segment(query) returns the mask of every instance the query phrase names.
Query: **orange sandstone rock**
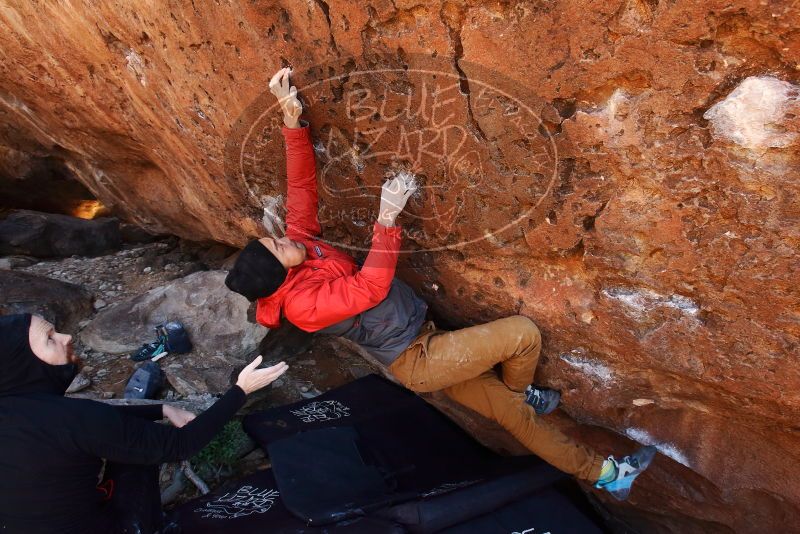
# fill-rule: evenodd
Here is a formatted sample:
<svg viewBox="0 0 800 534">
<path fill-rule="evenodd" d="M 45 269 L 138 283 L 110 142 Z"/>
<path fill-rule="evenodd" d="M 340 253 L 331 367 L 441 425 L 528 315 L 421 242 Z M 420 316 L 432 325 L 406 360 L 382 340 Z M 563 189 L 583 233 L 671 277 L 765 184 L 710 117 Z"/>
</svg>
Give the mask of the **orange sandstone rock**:
<svg viewBox="0 0 800 534">
<path fill-rule="evenodd" d="M 639 443 L 656 444 L 662 453 L 623 506 L 597 494 L 617 518 L 645 532 L 783 532 L 800 523 L 800 303 L 798 247 L 800 243 L 800 109 L 800 10 L 796 2 L 704 1 L 407 2 L 402 0 L 150 3 L 135 1 L 124 3 L 10 2 L 0 12 L 0 180 L 17 179 L 39 159 L 63 166 L 110 208 L 151 230 L 242 246 L 251 237 L 281 230 L 285 198 L 284 155 L 278 111 L 265 85 L 275 69 L 291 64 L 315 139 L 325 236 L 360 255 L 367 243 L 381 182 L 394 172 L 412 172 L 422 187 L 404 217 L 407 249 L 399 275 L 413 282 L 439 316 L 457 326 L 520 312 L 533 318 L 544 333 L 544 354 L 537 381 L 562 389 L 564 410 L 585 427 L 565 422 L 571 432 L 607 453 L 631 452 Z"/>
</svg>

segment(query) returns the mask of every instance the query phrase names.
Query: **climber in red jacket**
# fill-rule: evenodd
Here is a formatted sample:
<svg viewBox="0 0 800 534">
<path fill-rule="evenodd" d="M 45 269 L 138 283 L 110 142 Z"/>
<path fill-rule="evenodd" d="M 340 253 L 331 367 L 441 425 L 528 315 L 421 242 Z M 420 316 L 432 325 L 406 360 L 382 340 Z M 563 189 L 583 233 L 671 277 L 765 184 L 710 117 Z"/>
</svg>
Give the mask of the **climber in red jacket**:
<svg viewBox="0 0 800 534">
<path fill-rule="evenodd" d="M 403 385 L 416 392 L 441 391 L 457 402 L 499 423 L 535 454 L 563 471 L 592 482 L 621 500 L 627 497 L 634 479 L 647 468 L 655 453 L 654 447 L 645 447 L 617 461 L 612 455 L 606 459 L 563 434 L 541 417 L 556 409 L 561 395 L 556 391 L 533 386 L 532 381 L 542 344 L 538 328 L 527 317 L 515 316 L 451 332 L 439 330 L 432 321 L 425 321 L 427 305 L 410 287 L 394 276 L 402 234 L 395 222 L 416 186 L 401 175 L 384 183 L 370 251 L 360 270 L 352 258 L 319 239 L 316 165 L 309 124 L 299 118 L 303 109 L 289 80 L 291 69 L 283 68 L 270 80 L 270 90 L 278 99 L 285 115 L 282 133 L 286 142 L 287 172 L 287 201 L 286 236 L 279 239 L 267 237 L 252 241 L 245 247 L 226 279 L 226 286 L 257 303 L 256 321 L 271 328 L 278 327 L 282 315 L 302 330 L 336 335 L 350 339 L 368 351 Z M 500 375 L 493 369 L 500 364 Z"/>
</svg>

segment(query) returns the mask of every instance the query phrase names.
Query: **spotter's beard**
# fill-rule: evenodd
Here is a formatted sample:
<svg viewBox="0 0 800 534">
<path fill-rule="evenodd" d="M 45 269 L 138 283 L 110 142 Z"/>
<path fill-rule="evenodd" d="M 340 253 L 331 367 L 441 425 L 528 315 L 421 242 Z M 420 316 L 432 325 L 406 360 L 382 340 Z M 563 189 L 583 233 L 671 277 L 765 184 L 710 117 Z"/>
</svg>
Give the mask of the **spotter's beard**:
<svg viewBox="0 0 800 534">
<path fill-rule="evenodd" d="M 74 364 L 78 371 L 82 370 L 84 365 L 84 361 L 79 357 L 75 354 L 74 349 L 73 343 L 70 343 L 67 347 L 67 359 L 68 363 Z"/>
</svg>

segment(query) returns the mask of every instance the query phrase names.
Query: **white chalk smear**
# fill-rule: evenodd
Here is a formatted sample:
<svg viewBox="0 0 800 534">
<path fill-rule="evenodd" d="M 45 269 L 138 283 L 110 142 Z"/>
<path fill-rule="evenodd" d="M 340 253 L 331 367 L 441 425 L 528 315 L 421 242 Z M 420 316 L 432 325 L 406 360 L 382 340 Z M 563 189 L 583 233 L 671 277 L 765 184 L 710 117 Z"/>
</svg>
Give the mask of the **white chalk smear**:
<svg viewBox="0 0 800 534">
<path fill-rule="evenodd" d="M 666 301 L 662 301 L 663 305 L 674 308 L 693 316 L 699 313 L 699 306 L 693 301 L 687 297 L 681 295 L 673 294 L 668 297 Z"/>
<path fill-rule="evenodd" d="M 640 316 L 658 306 L 668 307 L 676 309 L 683 313 L 691 316 L 695 316 L 699 313 L 700 309 L 699 305 L 689 298 L 684 296 L 675 294 L 667 296 L 645 288 L 638 289 L 617 287 L 605 289 L 601 292 L 606 296 L 616 300 L 623 304 L 635 315 Z"/>
<path fill-rule="evenodd" d="M 766 76 L 751 76 L 742 81 L 725 99 L 715 104 L 704 113 L 703 117 L 711 122 L 714 135 L 728 139 L 745 148 L 760 152 L 770 148 L 780 148 L 788 146 L 794 141 L 796 134 L 785 129 L 783 123 L 787 120 L 791 105 L 800 106 L 800 87 L 774 77 Z"/>
<path fill-rule="evenodd" d="M 355 171 L 359 174 L 363 173 L 364 169 L 366 168 L 366 164 L 363 158 L 354 151 L 350 151 L 350 157 L 351 163 Z"/>
<path fill-rule="evenodd" d="M 146 86 L 145 65 L 140 56 L 134 50 L 128 50 L 127 54 L 125 55 L 127 67 L 136 77 L 142 86 Z"/>
<path fill-rule="evenodd" d="M 278 237 L 283 236 L 285 232 L 283 219 L 281 215 L 284 209 L 283 202 L 283 195 L 278 195 L 274 197 L 265 195 L 261 199 L 263 207 L 263 214 L 262 223 L 268 234 L 272 237 Z"/>
<path fill-rule="evenodd" d="M 674 444 L 666 442 L 657 443 L 655 439 L 645 430 L 634 428 L 627 428 L 625 433 L 629 438 L 643 445 L 654 445 L 658 451 L 683 465 L 691 468 L 689 461 L 685 454 L 680 451 Z"/>
<path fill-rule="evenodd" d="M 586 357 L 574 351 L 571 353 L 560 354 L 560 359 L 572 367 L 578 369 L 585 374 L 598 379 L 603 382 L 613 382 L 615 379 L 615 374 L 610 368 L 601 362 Z"/>
</svg>

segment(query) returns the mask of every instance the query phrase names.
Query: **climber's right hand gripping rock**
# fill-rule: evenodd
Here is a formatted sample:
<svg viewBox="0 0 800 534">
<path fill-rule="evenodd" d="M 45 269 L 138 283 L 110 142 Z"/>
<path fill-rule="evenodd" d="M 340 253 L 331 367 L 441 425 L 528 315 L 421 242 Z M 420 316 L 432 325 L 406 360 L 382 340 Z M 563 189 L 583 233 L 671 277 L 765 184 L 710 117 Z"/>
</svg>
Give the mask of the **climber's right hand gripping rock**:
<svg viewBox="0 0 800 534">
<path fill-rule="evenodd" d="M 394 178 L 386 181 L 382 187 L 382 192 L 378 218 L 378 222 L 384 226 L 390 227 L 394 226 L 396 218 L 402 211 L 411 195 L 415 192 L 417 187 L 412 177 L 408 176 L 404 174 L 400 174 Z"/>
</svg>

